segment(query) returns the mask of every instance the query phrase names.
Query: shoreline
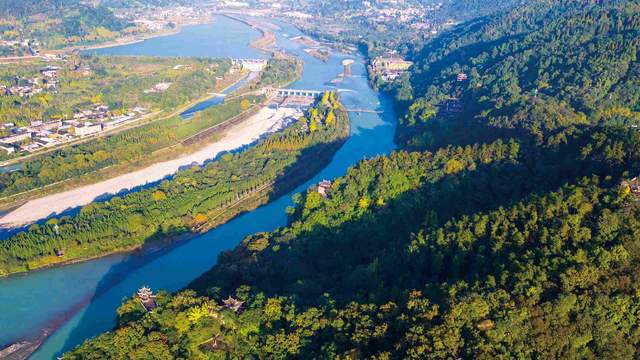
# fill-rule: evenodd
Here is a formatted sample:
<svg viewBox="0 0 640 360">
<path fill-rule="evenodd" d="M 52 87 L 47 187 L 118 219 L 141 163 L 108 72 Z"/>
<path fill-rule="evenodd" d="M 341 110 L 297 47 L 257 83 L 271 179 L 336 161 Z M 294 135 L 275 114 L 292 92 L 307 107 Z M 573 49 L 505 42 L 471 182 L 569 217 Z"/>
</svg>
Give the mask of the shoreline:
<svg viewBox="0 0 640 360">
<path fill-rule="evenodd" d="M 293 180 L 288 183 L 282 182 L 272 183 L 270 187 L 264 187 L 244 197 L 222 209 L 211 210 L 218 214 L 196 228 L 180 233 L 168 235 L 158 239 L 138 245 L 116 249 L 99 254 L 91 255 L 49 263 L 24 270 L 0 274 L 0 279 L 23 276 L 36 272 L 80 263 L 119 254 L 132 254 L 138 252 L 142 255 L 146 255 L 169 248 L 190 240 L 228 222 L 242 214 L 269 203 L 269 198 L 264 196 L 271 191 L 277 196 L 281 196 L 310 178 L 316 173 L 319 167 L 326 165 L 333 157 L 336 152 L 350 136 L 350 120 L 348 114 L 345 110 L 346 120 L 337 131 L 335 142 L 326 144 L 328 148 L 313 156 L 308 156 L 295 166 L 290 169 L 286 177 Z M 246 120 L 256 117 L 257 114 Z"/>
<path fill-rule="evenodd" d="M 240 22 L 257 31 L 261 33 L 261 37 L 249 43 L 249 47 L 256 49 L 256 50 L 270 54 L 272 57 L 276 57 L 280 52 L 272 48 L 276 43 L 275 33 L 263 27 L 258 24 L 231 14 L 223 12 L 217 14 L 239 22 Z"/>
<path fill-rule="evenodd" d="M 77 51 L 85 51 L 109 48 L 134 44 L 142 42 L 151 39 L 164 37 L 174 35 L 180 33 L 185 26 L 189 26 L 206 24 L 210 24 L 214 22 L 214 17 L 210 17 L 201 21 L 192 22 L 178 23 L 174 29 L 164 31 L 157 33 L 153 33 L 130 38 L 123 37 L 125 38 L 116 39 L 103 43 L 88 45 L 78 45 L 66 47 L 55 50 L 48 50 L 48 52 L 55 54 L 72 52 Z"/>
<path fill-rule="evenodd" d="M 130 191 L 132 189 L 162 180 L 174 174 L 184 167 L 196 163 L 201 164 L 215 158 L 220 153 L 237 149 L 252 143 L 271 131 L 272 126 L 281 118 L 292 115 L 291 111 L 262 108 L 260 111 L 239 123 L 225 130 L 224 135 L 216 141 L 205 146 L 196 152 L 165 161 L 160 162 L 96 183 L 78 187 L 71 190 L 61 192 L 30 200 L 21 206 L 0 218 L 0 227 L 7 229 L 20 228 L 31 223 L 89 204 L 97 198 L 106 194 L 115 195 L 124 190 Z"/>
</svg>

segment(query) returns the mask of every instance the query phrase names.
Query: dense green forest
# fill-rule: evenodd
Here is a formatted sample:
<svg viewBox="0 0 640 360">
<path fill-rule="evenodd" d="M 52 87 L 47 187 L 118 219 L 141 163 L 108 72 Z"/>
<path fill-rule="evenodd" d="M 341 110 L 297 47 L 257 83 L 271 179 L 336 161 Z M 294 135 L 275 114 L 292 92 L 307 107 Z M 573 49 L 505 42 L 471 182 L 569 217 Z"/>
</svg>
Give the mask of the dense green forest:
<svg viewBox="0 0 640 360">
<path fill-rule="evenodd" d="M 408 110 L 401 120 L 400 142 L 415 149 L 442 145 L 437 139 L 468 143 L 506 132 L 515 132 L 529 136 L 537 142 L 563 142 L 566 135 L 576 127 L 603 124 L 637 125 L 640 120 L 639 114 L 640 94 L 638 83 L 639 62 L 637 58 L 640 42 L 639 3 L 630 1 L 614 2 L 605 9 L 598 5 L 588 6 L 580 2 L 538 2 L 498 17 L 474 21 L 427 44 L 419 57 L 411 78 L 404 81 L 397 90 L 396 97 Z M 469 79 L 458 82 L 458 74 L 465 74 Z"/>
<path fill-rule="evenodd" d="M 126 299 L 118 312 L 118 328 L 85 343 L 64 357 L 70 359 L 137 358 L 319 358 L 432 359 L 557 358 L 632 359 L 640 358 L 640 197 L 619 184 L 640 171 L 640 133 L 636 127 L 638 104 L 637 43 L 640 20 L 640 4 L 634 0 L 602 2 L 534 1 L 511 11 L 466 23 L 425 45 L 410 76 L 396 90 L 397 107 L 403 112 L 397 138 L 404 150 L 361 162 L 332 184 L 325 199 L 312 189 L 294 198 L 296 206 L 287 210 L 290 217 L 287 227 L 247 237 L 235 250 L 222 254 L 217 265 L 178 294 L 159 293 L 158 308 L 147 314 L 135 299 Z M 238 313 L 220 305 L 228 295 L 246 302 Z"/>
<path fill-rule="evenodd" d="M 135 163 L 148 157 L 152 152 L 178 144 L 182 141 L 208 128 L 231 118 L 247 110 L 242 103 L 243 99 L 235 98 L 208 109 L 205 114 L 186 120 L 177 115 L 165 118 L 111 135 L 80 144 L 60 149 L 22 162 L 22 166 L 19 170 L 0 174 L 0 197 L 15 194 L 76 177 L 115 165 Z M 174 59 L 165 61 L 171 64 L 191 65 L 192 69 L 184 69 L 173 70 L 173 65 L 161 72 L 151 59 L 139 58 L 115 58 L 113 67 L 119 70 L 110 70 L 123 76 L 124 69 L 114 64 L 119 64 L 125 68 L 145 69 L 154 73 L 150 79 L 132 76 L 124 80 L 120 77 L 111 83 L 108 74 L 104 81 L 87 82 L 97 88 L 102 83 L 101 92 L 82 91 L 82 87 L 78 85 L 71 90 L 66 90 L 67 97 L 75 97 L 79 104 L 91 103 L 88 98 L 99 95 L 101 100 L 116 108 L 148 104 L 150 110 L 164 109 L 168 111 L 174 110 L 177 106 L 202 97 L 205 93 L 216 89 L 216 74 L 224 74 L 231 64 L 225 61 Z M 275 82 L 290 81 L 296 77 L 295 66 L 287 60 L 271 60 L 272 64 L 263 73 L 258 81 L 261 87 Z M 140 90 L 150 88 L 158 81 L 175 81 L 168 90 L 159 94 L 145 94 Z M 263 100 L 261 96 L 248 96 L 249 106 Z M 61 107 L 68 106 L 58 101 L 51 101 Z M 100 63 L 108 63 L 109 58 L 102 60 L 94 60 Z M 127 91 L 132 92 L 124 97 Z M 139 91 L 134 93 L 133 87 Z"/>
<path fill-rule="evenodd" d="M 334 93 L 326 93 L 310 111 L 307 116 L 299 119 L 284 131 L 272 135 L 257 145 L 239 153 L 229 153 L 203 167 L 197 166 L 179 173 L 173 178 L 162 182 L 158 185 L 83 207 L 77 215 L 51 219 L 42 225 L 33 225 L 26 231 L 0 242 L 0 275 L 28 270 L 49 264 L 100 255 L 113 251 L 137 247 L 155 239 L 164 239 L 189 232 L 196 232 L 217 225 L 245 210 L 250 209 L 295 186 L 314 173 L 317 168 L 329 161 L 349 132 L 348 117 L 341 109 Z"/>
<path fill-rule="evenodd" d="M 267 234 L 255 234 L 233 252 L 221 256 L 219 265 L 192 285 L 200 295 L 188 291 L 169 297 L 161 297 L 160 308 L 147 315 L 135 300 L 128 301 L 119 309 L 119 329 L 94 339 L 67 356 L 72 359 L 118 357 L 140 358 L 150 353 L 161 358 L 240 358 L 251 356 L 271 358 L 358 357 L 395 358 L 467 358 L 522 357 L 565 358 L 577 353 L 596 358 L 634 358 L 638 324 L 637 266 L 638 202 L 593 178 L 545 195 L 532 195 L 507 207 L 489 207 L 483 212 L 464 205 L 479 197 L 498 203 L 491 193 L 477 194 L 494 183 L 491 169 L 511 168 L 519 155 L 516 146 L 497 143 L 469 151 L 462 148 L 443 150 L 436 154 L 400 153 L 364 162 L 335 184 L 327 201 L 310 192 L 300 201 L 289 227 Z M 239 315 L 218 307 L 227 294 L 249 302 Z M 446 214 L 429 210 L 433 198 L 440 200 L 432 207 L 438 211 L 447 203 L 460 205 Z M 210 347 L 212 337 L 223 343 L 217 350 Z M 452 162 L 464 164 L 458 173 Z"/>
</svg>

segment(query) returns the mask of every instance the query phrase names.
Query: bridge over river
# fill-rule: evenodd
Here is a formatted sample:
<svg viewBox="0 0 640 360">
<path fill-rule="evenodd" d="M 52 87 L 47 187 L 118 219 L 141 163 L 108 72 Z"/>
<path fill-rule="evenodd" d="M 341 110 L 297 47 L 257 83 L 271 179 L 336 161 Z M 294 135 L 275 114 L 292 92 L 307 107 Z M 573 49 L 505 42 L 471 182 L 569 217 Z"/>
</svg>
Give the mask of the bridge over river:
<svg viewBox="0 0 640 360">
<path fill-rule="evenodd" d="M 266 94 L 270 94 L 285 97 L 293 96 L 298 97 L 302 97 L 315 98 L 319 96 L 324 92 L 316 90 L 296 89 L 288 89 L 284 88 L 280 89 L 272 88 L 265 88 L 264 91 Z"/>
<path fill-rule="evenodd" d="M 385 112 L 382 110 L 367 109 L 359 108 L 345 108 L 344 110 L 348 112 L 359 113 L 367 113 L 382 114 Z"/>
</svg>

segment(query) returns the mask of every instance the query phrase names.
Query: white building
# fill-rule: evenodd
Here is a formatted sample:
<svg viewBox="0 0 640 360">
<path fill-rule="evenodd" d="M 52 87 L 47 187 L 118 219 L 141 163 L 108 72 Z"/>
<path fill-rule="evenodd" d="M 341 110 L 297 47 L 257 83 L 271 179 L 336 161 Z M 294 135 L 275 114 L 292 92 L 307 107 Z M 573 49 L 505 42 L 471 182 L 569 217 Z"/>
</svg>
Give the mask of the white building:
<svg viewBox="0 0 640 360">
<path fill-rule="evenodd" d="M 0 150 L 4 150 L 7 154 L 11 154 L 15 152 L 15 148 L 12 146 L 6 146 L 0 145 Z"/>
<path fill-rule="evenodd" d="M 94 134 L 99 132 L 102 131 L 102 125 L 100 124 L 87 123 L 89 122 L 83 124 L 72 126 L 70 129 L 71 134 L 75 135 L 76 136 L 86 136 Z"/>
</svg>

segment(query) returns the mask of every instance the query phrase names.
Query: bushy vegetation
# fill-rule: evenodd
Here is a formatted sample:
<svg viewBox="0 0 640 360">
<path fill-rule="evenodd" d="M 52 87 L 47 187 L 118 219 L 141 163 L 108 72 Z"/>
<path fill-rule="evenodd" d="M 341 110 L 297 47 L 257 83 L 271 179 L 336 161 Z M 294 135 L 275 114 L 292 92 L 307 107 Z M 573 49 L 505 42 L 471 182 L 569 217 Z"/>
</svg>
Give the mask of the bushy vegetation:
<svg viewBox="0 0 640 360">
<path fill-rule="evenodd" d="M 273 86 L 275 87 L 284 86 L 292 82 L 298 78 L 302 70 L 302 66 L 297 59 L 293 58 L 288 59 L 271 59 L 264 70 L 258 82 L 253 87 L 258 89 L 267 86 Z"/>
<path fill-rule="evenodd" d="M 333 183 L 325 199 L 312 190 L 296 197 L 287 227 L 247 237 L 235 250 L 222 254 L 217 265 L 190 285 L 191 289 L 174 295 L 162 294 L 158 309 L 146 314 L 130 299 L 120 307 L 118 328 L 89 341 L 65 356 L 72 359 L 119 357 L 139 358 L 151 353 L 161 358 L 364 358 L 387 359 L 599 358 L 638 359 L 640 319 L 640 197 L 619 184 L 640 171 L 640 133 L 633 126 L 637 108 L 636 37 L 640 8 L 635 0 L 605 2 L 534 2 L 507 13 L 466 24 L 428 45 L 404 88 L 398 89 L 398 106 L 404 111 L 399 137 L 405 150 L 359 163 Z M 239 314 L 218 307 L 228 295 L 248 301 Z M 458 73 L 468 73 L 469 80 L 457 81 Z"/>
<path fill-rule="evenodd" d="M 173 178 L 151 187 L 103 202 L 90 204 L 82 208 L 77 215 L 51 219 L 44 225 L 34 225 L 28 230 L 0 242 L 0 274 L 24 271 L 49 264 L 100 255 L 113 251 L 140 246 L 146 242 L 155 239 L 163 239 L 191 231 L 196 232 L 218 224 L 238 214 L 247 208 L 252 208 L 297 185 L 329 161 L 348 133 L 348 117 L 340 108 L 334 93 L 327 93 L 309 113 L 308 117 L 301 118 L 285 130 L 270 136 L 259 144 L 240 153 L 227 154 L 203 167 L 196 167 L 180 172 Z"/>
</svg>

